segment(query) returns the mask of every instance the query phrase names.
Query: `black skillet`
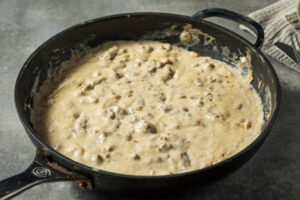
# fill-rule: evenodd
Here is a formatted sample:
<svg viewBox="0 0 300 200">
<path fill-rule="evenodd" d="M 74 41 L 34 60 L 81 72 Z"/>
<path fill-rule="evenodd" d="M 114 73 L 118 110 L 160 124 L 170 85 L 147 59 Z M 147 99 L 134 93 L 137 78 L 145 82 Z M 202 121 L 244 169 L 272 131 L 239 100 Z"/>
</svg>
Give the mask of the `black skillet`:
<svg viewBox="0 0 300 200">
<path fill-rule="evenodd" d="M 19 73 L 15 87 L 15 102 L 18 114 L 25 129 L 31 140 L 37 148 L 37 154 L 31 166 L 24 172 L 0 182 L 0 199 L 6 199 L 14 196 L 34 185 L 46 182 L 61 181 L 70 181 L 77 182 L 81 188 L 132 193 L 143 192 L 166 191 L 180 187 L 186 188 L 187 184 L 204 185 L 214 182 L 231 173 L 243 165 L 259 148 L 265 139 L 277 116 L 280 100 L 280 88 L 278 80 L 273 68 L 269 62 L 259 49 L 263 43 L 264 33 L 260 25 L 248 18 L 236 13 L 227 10 L 213 8 L 200 11 L 191 17 L 164 13 L 134 13 L 115 15 L 91 20 L 72 27 L 54 36 L 39 47 L 27 60 Z M 49 69 L 53 69 L 62 62 L 69 59 L 74 51 L 78 53 L 86 51 L 85 46 L 94 47 L 106 41 L 113 40 L 138 40 L 144 35 L 148 35 L 148 39 L 180 45 L 190 50 L 195 51 L 204 56 L 210 56 L 233 65 L 237 55 L 242 56 L 250 55 L 253 69 L 253 86 L 262 99 L 265 115 L 265 121 L 260 136 L 244 150 L 228 159 L 212 166 L 202 169 L 180 174 L 160 176 L 137 176 L 113 173 L 95 169 L 73 161 L 59 153 L 42 141 L 33 128 L 30 118 L 30 111 L 35 93 L 47 76 Z M 200 35 L 200 43 L 193 46 L 186 46 L 180 43 L 178 35 L 159 35 L 158 32 L 175 24 L 180 32 L 187 23 L 216 39 L 208 45 L 206 36 Z M 251 44 L 243 38 L 232 32 L 215 24 L 202 20 L 208 17 L 223 17 L 241 23 L 254 30 L 257 34 L 256 44 Z M 259 80 L 263 80 L 263 87 L 259 90 L 258 85 Z M 230 53 L 224 54 L 226 47 Z M 269 121 L 267 116 L 269 113 Z"/>
</svg>

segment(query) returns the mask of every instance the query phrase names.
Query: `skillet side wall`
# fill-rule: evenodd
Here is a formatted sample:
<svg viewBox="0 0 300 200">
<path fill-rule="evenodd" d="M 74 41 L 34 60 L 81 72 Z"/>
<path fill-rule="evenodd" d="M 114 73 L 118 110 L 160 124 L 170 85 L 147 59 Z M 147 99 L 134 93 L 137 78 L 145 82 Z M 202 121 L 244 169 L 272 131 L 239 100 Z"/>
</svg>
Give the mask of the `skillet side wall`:
<svg viewBox="0 0 300 200">
<path fill-rule="evenodd" d="M 269 62 L 254 48 L 247 42 L 241 39 L 232 33 L 210 23 L 183 16 L 167 14 L 142 13 L 144 14 L 127 14 L 101 18 L 81 24 L 66 30 L 50 39 L 36 50 L 33 54 L 27 61 L 20 72 L 15 89 L 15 96 L 16 106 L 21 120 L 28 134 L 35 146 L 47 149 L 50 153 L 52 158 L 63 166 L 85 174 L 92 177 L 96 189 L 117 191 L 122 192 L 135 192 L 155 189 L 160 191 L 170 188 L 178 187 L 191 183 L 205 185 L 215 181 L 229 174 L 237 169 L 241 166 L 256 152 L 263 142 L 275 118 L 272 116 L 277 114 L 277 109 L 279 102 L 280 92 L 277 78 L 273 71 Z M 92 48 L 106 41 L 113 40 L 138 40 L 142 35 L 168 28 L 175 23 L 177 26 L 178 30 L 182 31 L 182 27 L 188 24 L 192 24 L 193 28 L 197 28 L 217 39 L 210 45 L 204 45 L 206 38 L 200 35 L 200 43 L 195 46 L 188 47 L 189 50 L 197 51 L 201 56 L 210 56 L 230 64 L 234 55 L 241 55 L 246 56 L 246 51 L 250 52 L 254 79 L 252 83 L 262 99 L 264 108 L 266 110 L 270 109 L 268 100 L 270 99 L 272 115 L 271 120 L 266 122 L 263 127 L 264 130 L 257 140 L 239 154 L 227 160 L 207 169 L 194 171 L 180 175 L 166 176 L 162 177 L 142 177 L 121 175 L 100 171 L 93 171 L 89 168 L 68 159 L 59 154 L 41 141 L 34 131 L 30 122 L 30 110 L 35 92 L 35 83 L 39 87 L 46 78 L 49 71 L 53 71 L 61 62 L 70 59 L 73 53 L 77 53 L 84 52 L 88 47 Z M 178 35 L 161 37 L 163 36 L 158 34 L 153 34 L 149 39 L 165 42 L 178 45 L 179 39 Z M 269 98 L 265 91 L 257 89 L 258 81 L 263 80 L 263 87 L 269 87 L 271 96 Z M 231 51 L 226 57 L 220 53 L 225 46 Z M 213 50 L 213 46 L 220 50 L 219 53 Z"/>
</svg>

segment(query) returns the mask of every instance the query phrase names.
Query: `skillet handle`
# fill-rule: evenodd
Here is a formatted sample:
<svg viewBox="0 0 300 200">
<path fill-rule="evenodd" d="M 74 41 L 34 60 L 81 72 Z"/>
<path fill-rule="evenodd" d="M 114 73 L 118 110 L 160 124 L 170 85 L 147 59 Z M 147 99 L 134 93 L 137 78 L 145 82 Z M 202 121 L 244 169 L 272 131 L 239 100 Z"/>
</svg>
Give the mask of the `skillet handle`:
<svg viewBox="0 0 300 200">
<path fill-rule="evenodd" d="M 234 21 L 242 24 L 246 26 L 256 33 L 257 37 L 256 42 L 252 45 L 259 49 L 261 48 L 264 40 L 264 31 L 260 24 L 253 20 L 248 17 L 242 15 L 225 9 L 217 8 L 208 8 L 210 9 L 205 9 L 197 12 L 192 16 L 193 18 L 202 19 L 210 17 L 220 17 L 230 19 Z"/>
<path fill-rule="evenodd" d="M 1 181 L 0 182 L 0 200 L 4 200 L 9 199 L 36 185 L 47 182 L 66 181 L 76 181 L 80 187 L 91 189 L 91 181 L 86 177 L 75 172 L 69 171 L 60 166 L 53 162 L 48 161 L 47 158 L 43 154 L 41 150 L 37 150 L 36 156 L 32 164 L 23 172 L 19 174 Z"/>
</svg>

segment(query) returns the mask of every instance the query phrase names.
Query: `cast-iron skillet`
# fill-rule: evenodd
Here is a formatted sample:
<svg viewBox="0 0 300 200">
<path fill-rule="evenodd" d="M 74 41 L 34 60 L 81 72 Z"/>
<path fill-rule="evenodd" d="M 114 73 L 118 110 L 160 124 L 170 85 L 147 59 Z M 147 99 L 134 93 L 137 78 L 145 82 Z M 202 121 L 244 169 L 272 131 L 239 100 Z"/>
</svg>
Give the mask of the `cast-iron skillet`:
<svg viewBox="0 0 300 200">
<path fill-rule="evenodd" d="M 18 114 L 25 129 L 31 140 L 37 148 L 36 158 L 28 169 L 22 173 L 0 182 L 0 199 L 9 198 L 39 183 L 58 181 L 76 181 L 80 187 L 95 190 L 101 190 L 133 193 L 142 192 L 159 192 L 180 187 L 186 188 L 187 184 L 206 185 L 220 179 L 234 171 L 244 164 L 259 148 L 265 139 L 277 115 L 280 101 L 280 88 L 278 79 L 270 63 L 259 50 L 263 42 L 264 32 L 260 25 L 248 18 L 228 10 L 212 8 L 197 12 L 193 17 L 162 13 L 136 13 L 122 14 L 99 18 L 76 25 L 54 36 L 39 47 L 26 61 L 18 76 L 15 87 L 15 102 Z M 62 62 L 69 59 L 72 54 L 84 52 L 87 47 L 91 48 L 110 40 L 137 40 L 142 38 L 165 42 L 178 45 L 197 52 L 203 56 L 210 56 L 235 66 L 236 60 L 239 56 L 249 56 L 253 70 L 253 79 L 251 83 L 262 99 L 265 116 L 265 121 L 260 136 L 244 150 L 228 159 L 209 167 L 180 174 L 159 176 L 137 176 L 114 173 L 92 168 L 76 162 L 64 156 L 42 141 L 34 129 L 30 120 L 30 113 L 34 95 L 49 73 Z M 203 18 L 216 16 L 227 18 L 241 23 L 254 30 L 257 34 L 256 44 L 251 44 L 243 38 L 232 32 L 215 24 L 202 20 Z M 179 36 L 176 31 L 180 32 L 186 24 L 191 24 L 193 28 L 200 29 L 204 34 L 199 34 L 200 42 L 196 45 L 187 46 L 179 42 Z M 175 24 L 173 34 L 160 34 L 162 30 L 168 28 Z M 259 80 L 263 80 L 263 86 L 259 90 L 258 85 Z M 208 35 L 216 39 L 208 43 Z"/>
</svg>

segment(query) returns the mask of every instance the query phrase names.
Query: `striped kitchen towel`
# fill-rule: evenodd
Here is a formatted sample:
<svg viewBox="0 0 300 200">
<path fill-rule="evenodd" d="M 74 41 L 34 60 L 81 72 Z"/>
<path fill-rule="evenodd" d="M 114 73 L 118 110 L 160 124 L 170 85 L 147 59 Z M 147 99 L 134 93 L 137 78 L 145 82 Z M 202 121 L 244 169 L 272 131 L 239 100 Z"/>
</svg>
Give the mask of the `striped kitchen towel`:
<svg viewBox="0 0 300 200">
<path fill-rule="evenodd" d="M 281 0 L 265 8 L 256 11 L 249 14 L 249 17 L 261 24 L 264 29 L 265 35 L 265 39 L 262 51 L 274 58 L 278 60 L 285 65 L 299 72 L 300 72 L 300 65 L 294 62 L 291 58 L 286 55 L 279 49 L 274 45 L 277 42 L 281 42 L 291 46 L 292 44 L 290 34 L 295 32 L 300 39 L 300 24 L 298 16 L 298 8 L 299 0 Z M 241 24 L 240 28 L 252 34 L 254 34 L 251 30 Z"/>
</svg>

